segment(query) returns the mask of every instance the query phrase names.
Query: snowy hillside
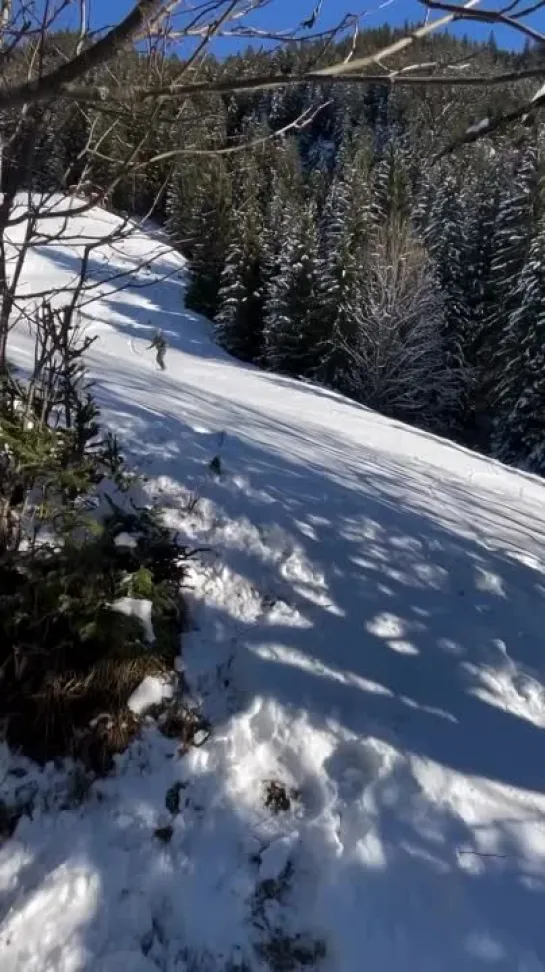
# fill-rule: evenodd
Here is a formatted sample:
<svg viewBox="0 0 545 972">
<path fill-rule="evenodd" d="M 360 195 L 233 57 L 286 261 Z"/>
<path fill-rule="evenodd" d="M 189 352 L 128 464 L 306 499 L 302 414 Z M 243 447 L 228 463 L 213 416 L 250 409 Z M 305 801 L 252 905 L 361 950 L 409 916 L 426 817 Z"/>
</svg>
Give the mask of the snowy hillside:
<svg viewBox="0 0 545 972">
<path fill-rule="evenodd" d="M 242 366 L 214 346 L 210 324 L 183 309 L 183 262 L 158 240 L 140 235 L 91 256 L 98 298 L 84 310 L 97 337 L 90 357 L 99 403 L 166 510 L 167 521 L 204 551 L 193 568 L 191 599 L 194 621 L 180 663 L 213 726 L 210 738 L 184 756 L 150 724 L 141 741 L 120 759 L 117 775 L 98 781 L 82 803 L 64 806 L 62 776 L 52 768 L 7 776 L 14 759 L 3 752 L 2 791 L 24 784 L 33 792 L 34 817 L 23 817 L 12 839 L 0 846 L 0 966 L 3 972 L 294 972 L 302 968 L 347 972 L 541 972 L 545 969 L 545 736 L 545 483 L 374 414 L 330 392 Z M 74 240 L 34 252 L 26 293 L 55 281 L 67 285 L 77 265 Z M 69 225 L 70 236 L 101 234 L 116 218 L 98 211 Z M 157 326 L 168 339 L 167 372 L 158 372 L 149 343 Z M 21 366 L 29 361 L 33 342 L 23 327 L 12 338 L 12 355 Z M 122 275 L 154 252 L 160 255 L 125 288 L 123 275 L 108 283 L 112 268 Z M 221 476 L 211 475 L 209 461 L 219 453 Z"/>
</svg>

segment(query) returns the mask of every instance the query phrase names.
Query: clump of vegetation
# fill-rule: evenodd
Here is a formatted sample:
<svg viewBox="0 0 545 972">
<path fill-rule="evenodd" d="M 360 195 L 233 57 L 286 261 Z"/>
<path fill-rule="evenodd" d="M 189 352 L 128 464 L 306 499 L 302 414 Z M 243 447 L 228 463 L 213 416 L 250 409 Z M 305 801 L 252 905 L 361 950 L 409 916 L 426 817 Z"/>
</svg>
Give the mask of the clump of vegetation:
<svg viewBox="0 0 545 972">
<path fill-rule="evenodd" d="M 210 724 L 198 709 L 187 703 L 183 698 L 174 697 L 171 701 L 165 704 L 157 719 L 157 725 L 162 734 L 168 738 L 177 740 L 179 744 L 179 752 L 185 752 L 189 747 L 204 745 L 210 734 Z"/>
<path fill-rule="evenodd" d="M 188 551 L 179 546 L 154 508 L 139 508 L 134 501 L 135 480 L 127 471 L 115 437 L 103 433 L 81 356 L 92 341 L 82 336 L 72 317 L 45 305 L 35 319 L 36 347 L 34 367 L 29 380 L 21 380 L 11 368 L 4 371 L 0 385 L 0 685 L 4 702 L 4 732 L 9 743 L 41 761 L 68 755 L 79 756 L 96 769 L 108 769 L 113 752 L 123 748 L 139 726 L 126 704 L 143 676 L 172 670 L 185 617 L 180 591 Z M 149 602 L 153 637 L 130 606 L 143 599 Z"/>
<path fill-rule="evenodd" d="M 155 836 L 161 843 L 166 844 L 170 843 L 173 835 L 173 829 L 171 825 L 166 825 L 166 826 L 157 828 L 155 831 Z"/>
<path fill-rule="evenodd" d="M 261 937 L 254 945 L 256 953 L 272 972 L 298 972 L 305 968 L 317 968 L 319 964 L 326 956 L 326 945 L 324 940 L 307 933 L 292 933 L 283 928 L 280 922 L 269 920 L 269 905 L 272 901 L 287 907 L 294 870 L 291 859 L 276 878 L 268 878 L 258 883 L 252 899 L 252 920 L 254 925 L 261 933 Z"/>
<path fill-rule="evenodd" d="M 256 950 L 261 958 L 267 963 L 272 972 L 296 972 L 303 968 L 316 968 L 319 962 L 325 958 L 326 954 L 325 943 L 321 939 L 316 940 L 300 935 L 275 934 L 268 940 L 256 946 Z"/>
<path fill-rule="evenodd" d="M 0 800 L 0 843 L 4 840 L 12 836 L 15 830 L 21 814 L 12 806 L 3 800 Z"/>
<path fill-rule="evenodd" d="M 177 781 L 171 785 L 168 790 L 165 797 L 165 805 L 167 810 L 174 816 L 179 815 L 181 808 L 181 792 L 185 789 L 187 784 L 181 781 Z"/>
<path fill-rule="evenodd" d="M 276 815 L 283 812 L 287 812 L 291 809 L 292 801 L 297 800 L 299 796 L 298 792 L 295 788 L 288 789 L 282 782 L 272 779 L 264 781 L 264 803 L 266 808 L 269 809 Z"/>
</svg>

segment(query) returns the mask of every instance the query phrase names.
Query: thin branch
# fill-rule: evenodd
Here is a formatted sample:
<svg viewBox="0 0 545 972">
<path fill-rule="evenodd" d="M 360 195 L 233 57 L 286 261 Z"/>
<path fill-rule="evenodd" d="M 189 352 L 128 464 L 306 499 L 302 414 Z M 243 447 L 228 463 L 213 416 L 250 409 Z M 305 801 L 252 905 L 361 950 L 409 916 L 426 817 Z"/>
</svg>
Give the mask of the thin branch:
<svg viewBox="0 0 545 972">
<path fill-rule="evenodd" d="M 439 10 L 450 12 L 455 20 L 462 19 L 494 24 L 501 24 L 519 32 L 540 44 L 545 42 L 545 35 L 539 31 L 523 23 L 518 19 L 518 15 L 514 17 L 499 11 L 468 10 L 464 7 L 439 0 L 419 0 L 427 9 Z"/>
<path fill-rule="evenodd" d="M 486 136 L 504 129 L 516 121 L 524 120 L 537 110 L 545 106 L 545 91 L 531 100 L 520 105 L 516 108 L 508 112 L 500 113 L 484 119 L 472 125 L 462 134 L 458 136 L 450 142 L 433 158 L 433 162 L 437 161 L 464 145 L 475 142 Z"/>
<path fill-rule="evenodd" d="M 425 37 L 434 31 L 448 25 L 454 18 L 454 14 L 448 14 L 433 21 L 428 21 L 408 35 L 404 37 L 373 54 L 353 60 L 348 63 L 337 64 L 321 69 L 316 73 L 324 77 L 335 75 L 349 71 L 361 70 L 376 62 L 377 58 L 383 60 L 409 47 L 416 41 Z M 463 6 L 463 10 L 468 10 L 478 4 L 481 0 L 468 0 Z"/>
<path fill-rule="evenodd" d="M 233 155 L 253 149 L 282 136 L 293 130 L 300 130 L 310 125 L 320 112 L 330 105 L 329 101 L 314 108 L 307 109 L 294 120 L 282 127 L 261 137 L 234 145 L 208 149 L 186 148 L 179 148 L 160 153 L 133 166 L 124 173 L 130 175 L 159 162 L 185 155 L 212 157 L 223 155 Z M 91 149 L 89 154 L 107 161 L 116 161 L 110 157 Z"/>
<path fill-rule="evenodd" d="M 268 90 L 308 84 L 319 84 L 325 86 L 337 84 L 361 84 L 365 85 L 380 84 L 396 86 L 453 86 L 451 87 L 501 85 L 545 76 L 545 63 L 541 66 L 489 75 L 436 74 L 413 75 L 411 65 L 394 72 L 363 74 L 334 74 L 325 78 L 321 72 L 313 71 L 296 75 L 275 74 L 253 75 L 240 79 L 233 78 L 185 84 L 176 83 L 154 89 L 136 88 L 120 92 L 104 87 L 74 88 L 62 93 L 64 97 L 100 107 L 100 102 L 118 97 L 136 100 L 140 103 L 144 101 L 170 100 L 178 96 L 188 98 L 199 95 L 209 95 Z"/>
<path fill-rule="evenodd" d="M 4 90 L 0 95 L 0 111 L 21 106 L 25 104 L 52 98 L 62 92 L 63 88 L 116 55 L 124 45 L 131 41 L 160 8 L 163 0 L 139 0 L 126 17 L 108 33 L 93 45 L 45 76 L 29 81 L 21 85 Z"/>
<path fill-rule="evenodd" d="M 545 0 L 536 0 L 536 2 L 530 6 L 525 8 L 521 11 L 517 11 L 516 16 L 520 18 L 531 15 L 536 12 L 545 7 Z M 517 4 L 513 4 L 509 6 L 511 9 Z M 516 3 L 520 2 L 520 0 L 516 0 Z M 504 10 L 503 12 L 508 12 L 508 10 Z"/>
<path fill-rule="evenodd" d="M 76 97 L 70 87 L 84 74 L 113 58 L 124 45 L 136 38 L 147 24 L 152 26 L 164 9 L 164 0 L 139 0 L 127 17 L 93 45 L 45 76 L 5 90 L 0 93 L 0 111 L 15 108 L 25 104 L 57 97 Z M 231 82 L 231 86 L 208 84 L 185 89 L 183 93 L 189 95 L 209 91 L 257 90 L 261 88 L 285 86 L 286 84 L 335 77 L 362 69 L 387 58 L 405 49 L 416 41 L 451 22 L 456 14 L 450 13 L 443 17 L 426 23 L 405 37 L 371 55 L 360 58 L 351 59 L 323 68 L 316 69 L 313 73 L 297 77 L 269 77 L 263 83 L 260 79 L 248 80 L 244 87 Z M 235 15 L 237 0 L 232 0 L 222 14 L 204 30 L 203 47 L 229 18 Z M 225 6 L 226 0 L 213 0 L 208 9 L 220 11 Z M 99 93 L 99 103 L 109 95 L 108 89 L 95 88 L 95 93 Z M 480 0 L 468 0 L 462 10 L 468 10 L 477 4 Z M 181 73 L 186 74 L 189 66 L 185 64 Z M 259 1 L 248 9 L 262 6 Z M 174 87 L 172 95 L 181 91 Z"/>
</svg>

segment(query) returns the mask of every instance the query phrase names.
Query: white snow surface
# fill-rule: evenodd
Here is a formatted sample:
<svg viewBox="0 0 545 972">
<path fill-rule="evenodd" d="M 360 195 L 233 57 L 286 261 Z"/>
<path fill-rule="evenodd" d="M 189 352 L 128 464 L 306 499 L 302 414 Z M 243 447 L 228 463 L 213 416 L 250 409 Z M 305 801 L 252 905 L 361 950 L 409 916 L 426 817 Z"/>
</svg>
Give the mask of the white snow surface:
<svg viewBox="0 0 545 972">
<path fill-rule="evenodd" d="M 134 714 L 139 715 L 144 713 L 153 707 L 159 705 L 166 699 L 172 699 L 174 692 L 172 684 L 166 679 L 162 677 L 148 675 L 142 681 L 132 694 L 127 703 L 128 707 Z"/>
<path fill-rule="evenodd" d="M 262 972 L 273 968 L 266 945 L 283 935 L 322 944 L 326 955 L 300 967 L 350 972 L 537 972 L 545 970 L 545 489 L 544 482 L 380 416 L 328 391 L 239 364 L 214 345 L 210 324 L 184 309 L 184 265 L 180 257 L 159 251 L 151 271 L 108 284 L 105 266 L 125 275 L 164 243 L 137 232 L 121 244 L 92 254 L 91 271 L 99 284 L 96 302 L 85 309 L 90 332 L 99 336 L 88 358 L 105 418 L 119 434 L 169 522 L 190 545 L 209 548 L 193 564 L 188 582 L 194 629 L 184 637 L 179 667 L 213 728 L 207 740 L 184 755 L 150 721 L 109 778 L 95 781 L 84 801 L 74 798 L 73 768 L 38 770 L 5 749 L 0 752 L 1 795 L 30 808 L 0 849 L 0 966 L 3 972 Z M 115 226 L 117 218 L 98 210 L 67 222 L 72 240 L 33 251 L 24 285 L 28 295 L 53 282 L 66 285 L 77 270 L 76 234 L 95 235 Z M 169 341 L 164 374 L 146 345 L 159 325 Z M 12 337 L 12 358 L 28 365 L 33 341 L 22 326 Z M 285 788 L 284 810 L 266 804 L 272 780 Z M 219 453 L 222 475 L 212 477 L 208 463 Z"/>
<path fill-rule="evenodd" d="M 118 599 L 111 604 L 112 609 L 126 616 L 138 619 L 142 624 L 146 640 L 150 644 L 155 643 L 155 635 L 152 620 L 152 602 L 148 599 L 125 596 Z"/>
</svg>

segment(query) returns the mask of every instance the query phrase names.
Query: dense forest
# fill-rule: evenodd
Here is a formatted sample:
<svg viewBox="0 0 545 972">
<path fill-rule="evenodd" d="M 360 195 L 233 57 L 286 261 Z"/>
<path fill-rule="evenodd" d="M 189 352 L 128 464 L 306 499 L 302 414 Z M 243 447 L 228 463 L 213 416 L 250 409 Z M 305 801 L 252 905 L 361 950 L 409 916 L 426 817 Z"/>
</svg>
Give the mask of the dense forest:
<svg viewBox="0 0 545 972">
<path fill-rule="evenodd" d="M 32 187 L 51 190 L 77 183 L 79 159 L 93 132 L 92 187 L 106 186 L 120 159 L 144 133 L 144 155 L 158 160 L 116 181 L 107 203 L 119 211 L 141 216 L 153 214 L 191 263 L 188 304 L 213 319 L 218 341 L 238 358 L 335 389 L 363 404 L 535 471 L 545 472 L 545 213 L 542 203 L 543 131 L 535 117 L 457 151 L 440 154 L 452 137 L 528 92 L 525 81 L 505 87 L 396 86 L 377 84 L 302 85 L 235 95 L 203 95 L 202 99 L 135 102 L 124 127 L 74 102 L 58 102 L 45 119 L 40 108 L 29 112 L 28 128 L 33 130 Z M 530 65 L 540 52 L 528 48 L 516 54 L 498 50 L 492 37 L 485 45 L 443 34 L 420 42 L 417 60 L 462 68 L 470 62 L 473 74 Z M 250 49 L 223 62 L 207 61 L 207 77 L 309 69 L 313 44 L 268 52 Z M 116 61 L 116 82 L 129 86 L 174 69 L 176 59 L 129 51 Z M 3 186 L 20 177 L 25 133 L 4 160 Z M 387 27 L 360 35 L 359 50 L 373 50 L 397 35 Z M 332 60 L 344 52 L 338 44 L 331 52 Z"/>
</svg>

